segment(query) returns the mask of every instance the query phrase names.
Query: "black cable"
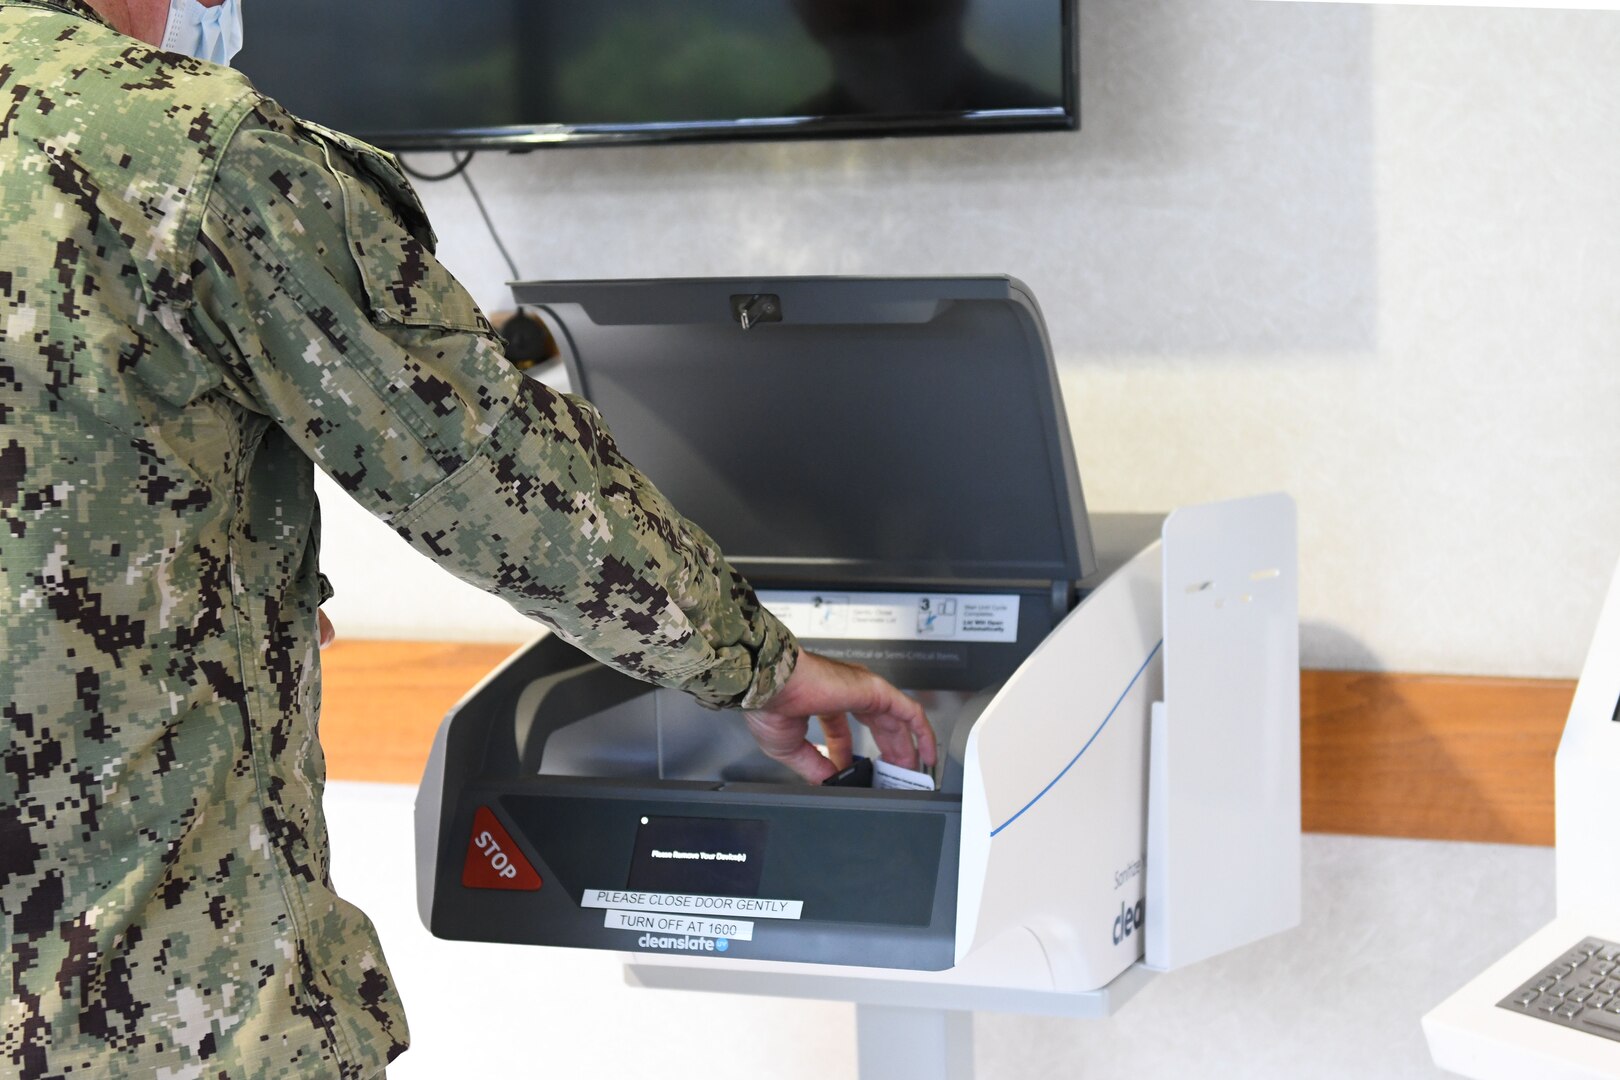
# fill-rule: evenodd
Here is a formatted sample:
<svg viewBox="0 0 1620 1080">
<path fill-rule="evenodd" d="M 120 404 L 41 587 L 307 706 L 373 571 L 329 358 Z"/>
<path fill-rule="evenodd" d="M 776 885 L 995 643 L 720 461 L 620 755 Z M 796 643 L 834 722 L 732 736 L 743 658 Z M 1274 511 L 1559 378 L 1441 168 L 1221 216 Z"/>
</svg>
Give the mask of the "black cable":
<svg viewBox="0 0 1620 1080">
<path fill-rule="evenodd" d="M 520 304 L 514 315 L 504 321 L 497 331 L 503 341 L 505 357 L 519 370 L 527 370 L 557 358 L 558 350 L 549 332 L 541 321 L 525 311 Z M 522 277 L 493 220 L 469 172 L 462 172 L 462 178 L 485 224 L 490 236 L 507 264 L 513 282 L 519 281 Z"/>
<path fill-rule="evenodd" d="M 400 157 L 400 164 L 409 175 L 425 182 L 436 182 L 460 176 L 464 181 L 493 240 L 504 259 L 512 275 L 511 280 L 520 280 L 521 276 L 513 259 L 501 238 L 482 198 L 467 170 L 476 151 L 468 150 L 459 160 L 453 157 L 453 168 L 439 174 L 424 174 L 412 168 Z"/>
<path fill-rule="evenodd" d="M 507 264 L 512 276 L 511 281 L 523 280 L 516 264 L 502 240 L 479 192 L 473 182 L 470 173 L 462 172 L 461 176 L 473 198 L 491 236 Z"/>
<path fill-rule="evenodd" d="M 556 349 L 542 323 L 524 312 L 520 306 L 516 315 L 506 321 L 498 331 L 505 345 L 506 357 L 521 370 L 556 357 Z M 401 157 L 398 162 L 409 175 L 426 182 L 437 182 L 460 176 L 466 185 L 493 241 L 507 264 L 513 282 L 522 277 L 467 169 L 476 151 L 468 150 L 460 159 L 452 156 L 453 168 L 439 174 L 425 174 L 411 168 Z"/>
<path fill-rule="evenodd" d="M 414 169 L 404 160 L 403 155 L 399 159 L 400 165 L 412 177 L 427 182 L 435 182 L 451 179 L 464 173 L 476 152 L 469 149 L 458 161 L 452 153 L 453 166 L 449 170 L 439 174 L 425 174 Z"/>
</svg>

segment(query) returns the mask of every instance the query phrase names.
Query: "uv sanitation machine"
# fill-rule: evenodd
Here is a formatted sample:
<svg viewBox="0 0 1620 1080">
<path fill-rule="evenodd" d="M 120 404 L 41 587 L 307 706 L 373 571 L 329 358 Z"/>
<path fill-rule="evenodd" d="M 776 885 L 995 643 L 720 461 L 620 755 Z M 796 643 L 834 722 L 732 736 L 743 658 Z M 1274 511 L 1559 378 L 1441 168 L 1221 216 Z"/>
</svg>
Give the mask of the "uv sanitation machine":
<svg viewBox="0 0 1620 1080">
<path fill-rule="evenodd" d="M 1171 516 L 1088 518 L 1044 325 L 1028 288 L 1009 278 L 535 283 L 514 290 L 549 326 L 574 389 L 601 409 L 620 447 L 686 516 L 701 524 L 808 649 L 866 665 L 921 699 L 939 736 L 942 758 L 930 775 L 900 776 L 879 767 L 874 786 L 809 787 L 759 752 L 740 718 L 630 679 L 549 635 L 517 653 L 454 708 L 439 730 L 418 800 L 418 899 L 423 922 L 441 938 L 922 972 L 950 969 L 983 945 L 1013 936 L 1041 955 L 1046 987 L 1100 988 L 1141 957 L 1155 922 L 1149 828 L 1156 828 L 1157 887 L 1199 893 L 1184 909 L 1183 955 L 1229 895 L 1236 922 L 1215 932 L 1225 947 L 1293 924 L 1298 914 L 1297 620 L 1292 505 L 1280 495 Z M 1228 702 L 1241 730 L 1186 723 L 1223 749 L 1175 751 L 1175 670 Z M 1199 805 L 1188 811 L 1150 784 L 1149 742 L 1168 736 L 1154 770 L 1184 769 Z M 1172 543 L 1186 557 L 1193 586 L 1166 584 Z M 1176 654 L 1166 617 L 1185 626 L 1188 645 Z M 857 727 L 857 754 L 877 756 L 864 731 Z"/>
</svg>

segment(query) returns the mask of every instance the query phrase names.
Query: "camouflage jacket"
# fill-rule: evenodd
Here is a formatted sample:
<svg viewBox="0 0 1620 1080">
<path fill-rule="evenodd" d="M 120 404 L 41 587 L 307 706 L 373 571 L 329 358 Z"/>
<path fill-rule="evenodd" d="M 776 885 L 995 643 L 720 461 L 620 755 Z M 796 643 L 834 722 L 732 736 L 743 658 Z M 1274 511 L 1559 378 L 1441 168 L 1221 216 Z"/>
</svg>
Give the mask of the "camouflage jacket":
<svg viewBox="0 0 1620 1080">
<path fill-rule="evenodd" d="M 190 1077 L 370 1076 L 406 1046 L 404 1017 L 372 926 L 330 888 L 323 817 L 316 609 L 322 598 L 314 464 L 417 548 L 612 665 L 719 705 L 761 702 L 788 676 L 798 648 L 701 531 L 682 519 L 618 452 L 593 407 L 524 377 L 505 363 L 482 313 L 433 256 L 433 237 L 409 186 L 388 154 L 292 118 L 233 71 L 154 50 L 107 27 L 82 0 L 0 0 L 0 1076 Z"/>
</svg>

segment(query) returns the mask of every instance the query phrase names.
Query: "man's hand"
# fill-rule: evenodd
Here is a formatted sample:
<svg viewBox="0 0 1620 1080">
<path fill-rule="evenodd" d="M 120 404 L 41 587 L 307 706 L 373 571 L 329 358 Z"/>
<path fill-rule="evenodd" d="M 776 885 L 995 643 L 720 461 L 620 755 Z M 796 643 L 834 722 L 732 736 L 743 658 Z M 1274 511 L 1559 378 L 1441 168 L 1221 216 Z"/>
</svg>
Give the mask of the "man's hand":
<svg viewBox="0 0 1620 1080">
<path fill-rule="evenodd" d="M 323 611 L 318 610 L 318 645 L 320 649 L 325 649 L 335 641 L 335 628 Z"/>
<path fill-rule="evenodd" d="M 926 766 L 936 762 L 936 738 L 922 707 L 883 679 L 861 667 L 835 661 L 803 651 L 790 678 L 774 698 L 760 708 L 745 713 L 750 731 L 768 756 L 788 766 L 810 783 L 820 783 L 851 763 L 853 742 L 848 721 L 848 713 L 872 732 L 884 760 L 906 768 L 916 768 L 919 756 Z M 819 716 L 831 761 L 805 739 L 810 716 Z"/>
</svg>

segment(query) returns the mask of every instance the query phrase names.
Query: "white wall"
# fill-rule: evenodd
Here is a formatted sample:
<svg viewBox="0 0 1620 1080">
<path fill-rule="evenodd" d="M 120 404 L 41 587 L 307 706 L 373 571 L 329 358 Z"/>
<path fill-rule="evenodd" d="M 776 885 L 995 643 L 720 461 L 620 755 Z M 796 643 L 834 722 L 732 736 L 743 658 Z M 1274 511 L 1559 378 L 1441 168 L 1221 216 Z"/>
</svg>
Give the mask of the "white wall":
<svg viewBox="0 0 1620 1080">
<path fill-rule="evenodd" d="M 1307 666 L 1567 676 L 1577 673 L 1620 542 L 1620 137 L 1620 14 L 1258 3 L 1242 0 L 1083 0 L 1083 130 L 1080 134 L 564 151 L 478 158 L 472 170 L 527 278 L 695 275 L 1012 273 L 1032 285 L 1050 325 L 1092 510 L 1144 510 L 1281 487 L 1301 506 Z M 526 627 L 489 598 L 454 585 L 336 497 L 327 501 L 326 563 L 341 593 L 329 610 L 348 635 L 521 640 Z M 458 181 L 422 187 L 448 262 L 488 308 L 509 306 L 505 269 Z"/>
</svg>

